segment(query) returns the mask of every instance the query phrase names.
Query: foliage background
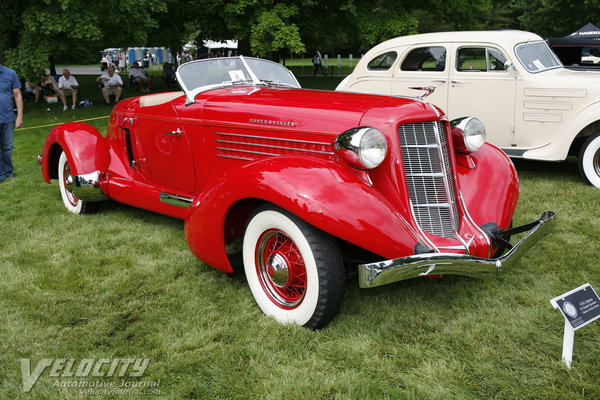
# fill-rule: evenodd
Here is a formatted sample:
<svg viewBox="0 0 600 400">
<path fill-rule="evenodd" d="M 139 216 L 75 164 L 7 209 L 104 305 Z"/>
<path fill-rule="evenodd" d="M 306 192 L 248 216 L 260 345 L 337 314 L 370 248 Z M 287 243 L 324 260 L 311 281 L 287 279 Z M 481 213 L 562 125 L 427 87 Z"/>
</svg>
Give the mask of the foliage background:
<svg viewBox="0 0 600 400">
<path fill-rule="evenodd" d="M 406 0 L 331 0 L 326 2 L 315 0 L 107 0 L 96 2 L 80 0 L 3 0 L 0 4 L 0 61 L 15 69 L 22 78 L 36 79 L 40 72 L 54 62 L 82 64 L 98 62 L 99 51 L 107 47 L 161 46 L 177 51 L 190 40 L 200 46 L 204 39 L 221 40 L 234 39 L 239 41 L 239 53 L 277 59 L 307 52 L 309 57 L 318 48 L 329 54 L 364 52 L 375 44 L 396 36 L 436 31 L 490 29 L 524 29 L 545 36 L 565 36 L 589 22 L 600 23 L 600 0 L 457 0 L 453 1 L 425 0 L 417 2 Z"/>
</svg>

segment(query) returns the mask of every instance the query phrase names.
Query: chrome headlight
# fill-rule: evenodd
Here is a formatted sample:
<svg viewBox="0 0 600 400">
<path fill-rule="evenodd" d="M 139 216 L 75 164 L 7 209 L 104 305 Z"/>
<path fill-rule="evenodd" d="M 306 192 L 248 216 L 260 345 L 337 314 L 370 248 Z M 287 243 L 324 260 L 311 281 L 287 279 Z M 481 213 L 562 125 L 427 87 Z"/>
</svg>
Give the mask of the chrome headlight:
<svg viewBox="0 0 600 400">
<path fill-rule="evenodd" d="M 349 130 L 339 135 L 335 140 L 334 145 L 335 153 L 342 159 L 351 166 L 358 169 L 372 169 L 380 165 L 386 157 L 387 151 L 387 141 L 384 135 L 378 129 L 371 127 L 358 127 Z"/>
<path fill-rule="evenodd" d="M 482 122 L 478 119 L 474 117 L 465 117 L 453 120 L 450 123 L 455 150 L 462 153 L 471 153 L 480 149 L 485 142 L 486 138 L 485 128 Z"/>
</svg>

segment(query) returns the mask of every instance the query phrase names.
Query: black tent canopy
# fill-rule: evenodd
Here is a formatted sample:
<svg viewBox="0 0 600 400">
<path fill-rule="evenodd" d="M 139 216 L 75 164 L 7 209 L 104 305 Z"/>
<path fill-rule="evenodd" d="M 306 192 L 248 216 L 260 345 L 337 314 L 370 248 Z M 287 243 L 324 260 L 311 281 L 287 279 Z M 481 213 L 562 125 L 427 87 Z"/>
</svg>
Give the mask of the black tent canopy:
<svg viewBox="0 0 600 400">
<path fill-rule="evenodd" d="M 600 28 L 591 23 L 588 23 L 578 30 L 564 37 L 549 38 L 547 39 L 550 46 L 565 66 L 570 68 L 585 69 L 596 69 L 600 68 Z"/>
</svg>

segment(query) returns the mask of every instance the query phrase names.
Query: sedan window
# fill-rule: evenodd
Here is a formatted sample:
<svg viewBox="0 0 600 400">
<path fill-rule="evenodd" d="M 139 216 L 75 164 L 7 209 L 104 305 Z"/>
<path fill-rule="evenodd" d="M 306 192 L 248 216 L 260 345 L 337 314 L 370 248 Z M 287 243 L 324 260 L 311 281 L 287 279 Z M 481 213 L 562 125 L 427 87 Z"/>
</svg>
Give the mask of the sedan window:
<svg viewBox="0 0 600 400">
<path fill-rule="evenodd" d="M 412 50 L 406 57 L 402 63 L 401 68 L 402 71 L 445 71 L 446 55 L 446 49 L 443 47 L 423 47 Z"/>
<path fill-rule="evenodd" d="M 457 63 L 456 66 L 457 71 L 481 71 L 488 72 L 505 71 L 505 63 L 507 59 L 502 53 L 495 49 L 489 48 L 483 48 L 467 47 L 458 49 Z"/>
<path fill-rule="evenodd" d="M 370 61 L 367 67 L 369 71 L 370 70 L 384 71 L 390 69 L 397 57 L 397 52 L 388 52 L 374 58 L 374 59 Z"/>
</svg>

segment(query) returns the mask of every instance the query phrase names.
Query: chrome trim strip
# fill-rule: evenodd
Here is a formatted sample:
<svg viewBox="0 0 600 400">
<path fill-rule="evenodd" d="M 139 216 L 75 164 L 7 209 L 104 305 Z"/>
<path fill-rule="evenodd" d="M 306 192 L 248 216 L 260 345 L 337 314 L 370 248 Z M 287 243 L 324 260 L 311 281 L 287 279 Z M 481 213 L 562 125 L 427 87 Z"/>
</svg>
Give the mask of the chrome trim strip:
<svg viewBox="0 0 600 400">
<path fill-rule="evenodd" d="M 262 155 L 271 156 L 280 156 L 280 154 L 262 152 L 250 150 L 236 149 L 229 148 L 217 147 L 216 150 L 227 151 L 231 151 L 245 153 Z"/>
<path fill-rule="evenodd" d="M 491 258 L 491 251 L 492 247 L 490 239 L 486 233 L 475 223 L 470 215 L 466 206 L 463 198 L 462 193 L 459 189 L 458 193 L 460 201 L 463 209 L 468 220 L 472 225 L 476 227 L 476 228 L 485 239 L 488 246 L 488 251 L 487 258 Z"/>
<path fill-rule="evenodd" d="M 486 259 L 473 256 L 446 253 L 434 254 L 422 254 L 367 264 L 359 264 L 359 284 L 361 288 L 370 288 L 425 275 L 438 274 L 448 274 L 461 275 L 480 278 L 495 276 L 504 268 L 510 268 L 515 266 L 522 255 L 535 245 L 538 241 L 551 232 L 555 224 L 555 213 L 551 211 L 545 211 L 536 222 L 537 224 L 525 234 L 521 240 L 509 251 L 505 255 L 494 259 Z"/>
<path fill-rule="evenodd" d="M 271 140 L 291 142 L 309 144 L 319 145 L 326 146 L 330 146 L 332 143 L 328 143 L 309 141 L 283 138 L 273 137 L 257 136 L 253 135 L 239 134 L 216 132 L 214 134 L 225 136 L 243 137 L 248 138 L 260 139 Z"/>
<path fill-rule="evenodd" d="M 448 166 L 445 161 L 448 160 L 444 153 L 444 149 L 442 145 L 442 137 L 440 127 L 445 127 L 440 123 L 435 123 L 433 126 L 435 134 L 437 138 L 438 152 L 441 163 L 441 168 L 443 172 L 443 180 L 448 199 L 450 202 L 455 196 L 455 188 L 454 184 L 450 187 L 449 179 L 454 179 L 451 168 L 449 174 Z M 450 220 L 451 218 L 451 226 L 456 237 L 459 237 L 458 233 L 460 222 L 456 217 L 456 204 L 449 204 L 448 205 Z M 446 143 L 446 148 L 449 153 L 448 148 L 450 144 L 447 137 L 447 133 L 444 128 L 442 131 L 445 135 L 444 140 Z M 464 245 L 464 241 L 461 238 L 460 240 Z"/>
<path fill-rule="evenodd" d="M 218 154 L 216 156 L 218 157 L 234 159 L 249 161 L 253 161 L 256 159 L 243 157 L 234 156 Z"/>
<path fill-rule="evenodd" d="M 73 175 L 73 193 L 79 200 L 92 202 L 97 201 L 104 201 L 108 199 L 108 196 L 102 192 L 99 186 L 99 182 L 102 174 L 100 171 L 96 171 L 89 174 L 79 175 Z"/>
<path fill-rule="evenodd" d="M 193 198 L 186 197 L 178 195 L 168 193 L 164 192 L 159 193 L 159 198 L 162 203 L 183 208 L 189 208 L 193 200 Z"/>
<path fill-rule="evenodd" d="M 334 155 L 334 152 L 330 152 L 315 150 L 306 149 L 298 148 L 293 147 L 279 146 L 264 144 L 252 143 L 244 142 L 240 142 L 225 140 L 220 140 L 220 139 L 215 142 L 230 144 L 235 144 L 247 146 L 251 146 L 264 147 L 276 149 L 291 150 L 295 151 L 315 153 L 319 154 Z"/>
</svg>

